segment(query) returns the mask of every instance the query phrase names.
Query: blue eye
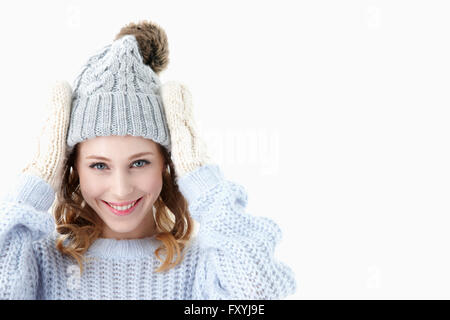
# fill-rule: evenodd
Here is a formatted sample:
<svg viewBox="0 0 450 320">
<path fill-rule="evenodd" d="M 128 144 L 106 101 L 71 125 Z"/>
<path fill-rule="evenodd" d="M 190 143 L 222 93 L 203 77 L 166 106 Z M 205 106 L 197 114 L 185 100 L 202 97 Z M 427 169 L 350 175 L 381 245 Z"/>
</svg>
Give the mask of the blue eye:
<svg viewBox="0 0 450 320">
<path fill-rule="evenodd" d="M 133 163 L 139 163 L 140 162 L 145 163 L 141 166 L 137 166 L 139 167 L 143 167 L 148 164 L 149 164 L 149 162 L 145 160 L 138 160 Z"/>
<path fill-rule="evenodd" d="M 96 168 L 97 165 L 104 165 L 104 163 L 95 163 L 89 166 L 91 168 Z"/>
<path fill-rule="evenodd" d="M 150 162 L 146 160 L 142 160 L 142 159 L 134 162 L 133 164 L 138 163 L 143 163 L 143 164 L 139 166 L 135 166 L 135 168 L 141 168 L 147 165 L 148 164 L 150 164 Z M 92 164 L 88 167 L 95 169 L 100 170 L 98 171 L 103 171 L 103 169 L 96 167 L 101 165 L 105 165 L 104 163 L 100 162 L 97 163 Z"/>
</svg>

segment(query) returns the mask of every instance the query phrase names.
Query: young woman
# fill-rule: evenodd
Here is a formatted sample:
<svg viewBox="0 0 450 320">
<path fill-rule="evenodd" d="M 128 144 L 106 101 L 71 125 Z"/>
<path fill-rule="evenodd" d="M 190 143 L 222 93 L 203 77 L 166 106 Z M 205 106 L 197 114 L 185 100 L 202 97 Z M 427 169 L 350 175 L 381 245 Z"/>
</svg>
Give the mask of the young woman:
<svg viewBox="0 0 450 320">
<path fill-rule="evenodd" d="M 225 179 L 220 169 L 210 158 L 203 140 L 198 136 L 192 112 L 192 97 L 186 86 L 178 82 L 161 83 L 157 75 L 168 65 L 168 48 L 166 33 L 156 24 L 144 21 L 137 24 L 131 23 L 123 28 L 113 41 L 90 58 L 76 79 L 73 88 L 66 82 L 57 82 L 52 89 L 46 122 L 43 126 L 35 156 L 22 171 L 9 193 L 4 195 L 0 203 L 0 298 L 5 299 L 280 299 L 295 292 L 296 284 L 293 272 L 288 266 L 274 259 L 274 249 L 281 237 L 281 229 L 269 218 L 253 216 L 245 212 L 247 193 L 243 187 Z M 193 238 L 193 218 L 200 223 L 198 234 Z M 53 204 L 51 215 L 47 212 Z"/>
</svg>

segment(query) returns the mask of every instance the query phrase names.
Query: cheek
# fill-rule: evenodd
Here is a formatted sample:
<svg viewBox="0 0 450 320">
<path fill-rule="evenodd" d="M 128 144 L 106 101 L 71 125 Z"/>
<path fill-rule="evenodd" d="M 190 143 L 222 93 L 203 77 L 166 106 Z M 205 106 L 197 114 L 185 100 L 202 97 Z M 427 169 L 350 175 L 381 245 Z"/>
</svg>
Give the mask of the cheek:
<svg viewBox="0 0 450 320">
<path fill-rule="evenodd" d="M 101 198 L 102 194 L 104 194 L 104 190 L 101 188 L 94 186 L 96 185 L 90 184 L 86 184 L 80 183 L 80 189 L 83 196 L 86 200 L 89 199 L 94 199 Z"/>
<path fill-rule="evenodd" d="M 139 188 L 143 191 L 147 193 L 154 194 L 159 194 L 162 188 L 163 180 L 162 182 L 162 177 L 157 175 L 152 174 L 145 177 L 142 177 L 142 179 L 139 179 Z"/>
<path fill-rule="evenodd" d="M 93 199 L 99 198 L 105 192 L 105 188 L 103 184 L 101 183 L 101 179 L 95 179 L 87 174 L 86 175 L 82 172 L 79 173 L 80 185 L 80 189 L 84 199 L 88 200 Z"/>
</svg>

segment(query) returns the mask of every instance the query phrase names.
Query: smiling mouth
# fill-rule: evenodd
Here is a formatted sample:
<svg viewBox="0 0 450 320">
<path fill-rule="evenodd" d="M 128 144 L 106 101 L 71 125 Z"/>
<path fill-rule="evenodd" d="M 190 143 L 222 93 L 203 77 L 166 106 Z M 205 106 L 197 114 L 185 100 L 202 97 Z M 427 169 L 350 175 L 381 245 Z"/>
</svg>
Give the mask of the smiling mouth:
<svg viewBox="0 0 450 320">
<path fill-rule="evenodd" d="M 124 211 L 129 209 L 135 206 L 142 198 L 143 197 L 139 198 L 138 199 L 131 202 L 129 202 L 125 205 L 116 205 L 115 203 L 111 203 L 103 200 L 102 201 L 110 207 L 119 211 Z"/>
<path fill-rule="evenodd" d="M 115 215 L 122 216 L 126 215 L 131 214 L 140 202 L 142 199 L 142 197 L 130 204 L 131 205 L 120 207 L 112 206 L 107 202 L 102 200 L 107 206 L 111 212 L 115 214 Z"/>
</svg>

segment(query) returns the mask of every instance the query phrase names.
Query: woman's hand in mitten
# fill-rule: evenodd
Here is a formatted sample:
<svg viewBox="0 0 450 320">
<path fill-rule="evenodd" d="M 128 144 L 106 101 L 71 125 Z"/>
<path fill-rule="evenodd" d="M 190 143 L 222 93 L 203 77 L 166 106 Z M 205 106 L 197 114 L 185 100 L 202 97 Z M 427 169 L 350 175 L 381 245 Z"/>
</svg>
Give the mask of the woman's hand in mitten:
<svg viewBox="0 0 450 320">
<path fill-rule="evenodd" d="M 205 143 L 198 134 L 196 124 L 193 115 L 193 110 L 192 97 L 190 92 L 184 84 L 174 81 L 163 83 L 160 90 L 171 139 L 171 157 L 175 167 L 178 177 L 182 177 L 187 173 L 192 171 L 208 163 L 212 163 L 212 159 L 209 156 Z"/>
<path fill-rule="evenodd" d="M 66 140 L 70 117 L 72 94 L 72 87 L 65 81 L 56 81 L 53 85 L 50 91 L 49 99 L 46 105 L 46 119 L 38 139 L 37 148 L 33 158 L 21 172 L 35 175 L 48 182 L 56 193 L 59 189 L 61 185 L 64 163 L 66 159 Z"/>
</svg>

